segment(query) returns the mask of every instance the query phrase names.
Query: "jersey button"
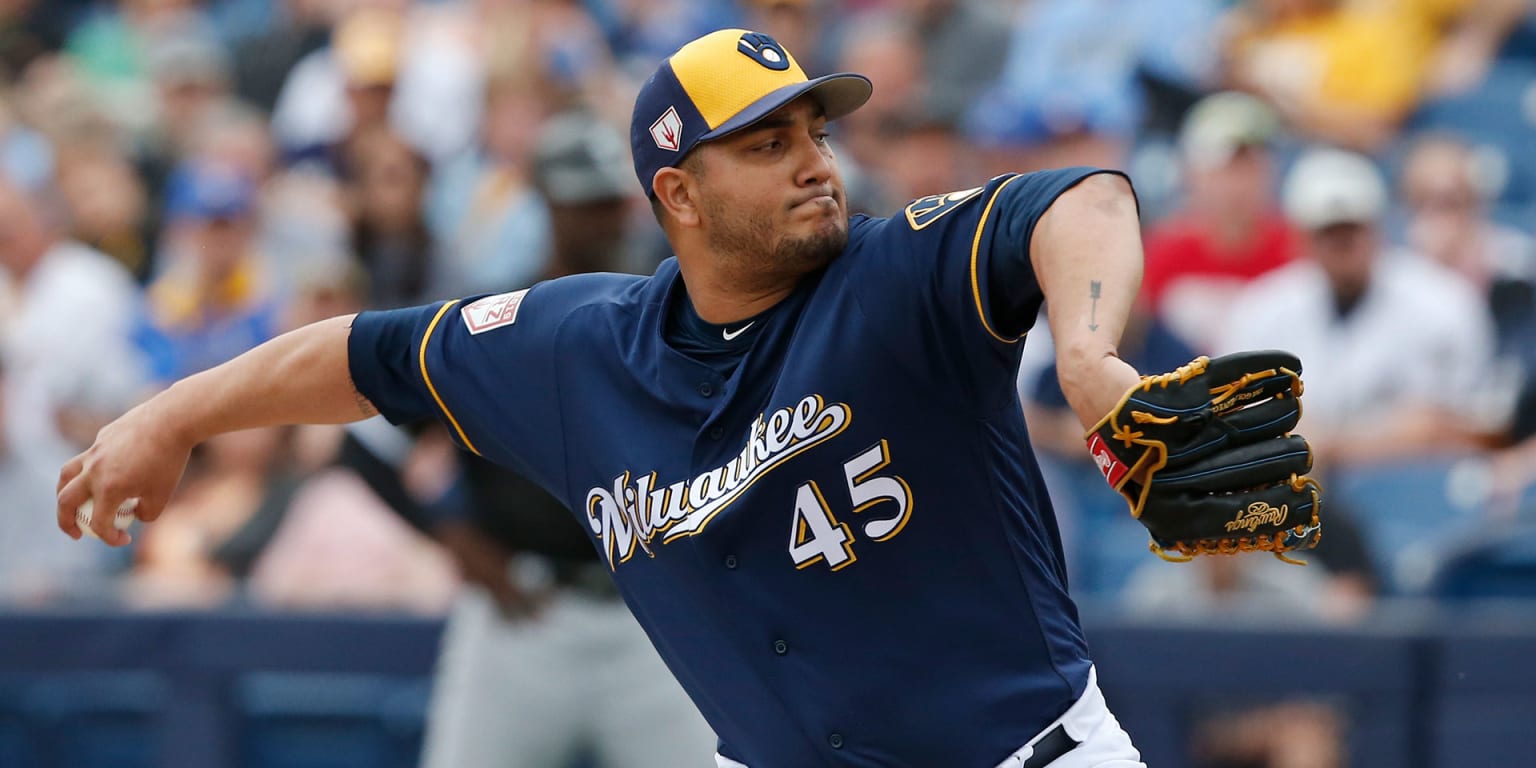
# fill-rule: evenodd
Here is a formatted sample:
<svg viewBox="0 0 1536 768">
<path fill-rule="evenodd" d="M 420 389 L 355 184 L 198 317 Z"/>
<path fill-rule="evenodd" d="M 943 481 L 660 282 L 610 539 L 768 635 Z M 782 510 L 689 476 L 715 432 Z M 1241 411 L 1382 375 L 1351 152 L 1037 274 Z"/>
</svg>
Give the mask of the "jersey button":
<svg viewBox="0 0 1536 768">
<path fill-rule="evenodd" d="M 834 732 L 829 735 L 828 741 L 831 747 L 835 749 L 841 749 L 844 744 L 844 738 L 840 733 Z"/>
<path fill-rule="evenodd" d="M 787 654 L 788 646 L 784 640 L 780 639 L 774 641 L 773 647 L 776 654 L 781 656 Z"/>
<path fill-rule="evenodd" d="M 714 394 L 714 386 L 709 382 L 703 382 L 698 385 L 697 390 L 701 396 L 708 398 Z"/>
<path fill-rule="evenodd" d="M 725 567 L 729 569 L 736 569 L 738 566 L 738 562 L 735 555 L 727 555 L 724 560 Z"/>
<path fill-rule="evenodd" d="M 709 437 L 713 440 L 718 440 L 722 439 L 725 433 L 724 427 L 716 426 L 709 430 Z"/>
</svg>

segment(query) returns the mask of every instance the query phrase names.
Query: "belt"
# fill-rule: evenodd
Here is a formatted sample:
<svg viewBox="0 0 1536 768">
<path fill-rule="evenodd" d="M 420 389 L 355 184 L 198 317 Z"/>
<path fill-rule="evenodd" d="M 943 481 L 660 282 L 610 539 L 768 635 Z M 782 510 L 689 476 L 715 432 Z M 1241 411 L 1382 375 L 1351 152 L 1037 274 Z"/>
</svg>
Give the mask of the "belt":
<svg viewBox="0 0 1536 768">
<path fill-rule="evenodd" d="M 1031 757 L 1023 762 L 1021 768 L 1045 768 L 1052 763 L 1077 747 L 1080 743 L 1070 736 L 1061 724 L 1057 724 L 1042 737 L 1034 743 Z"/>
</svg>

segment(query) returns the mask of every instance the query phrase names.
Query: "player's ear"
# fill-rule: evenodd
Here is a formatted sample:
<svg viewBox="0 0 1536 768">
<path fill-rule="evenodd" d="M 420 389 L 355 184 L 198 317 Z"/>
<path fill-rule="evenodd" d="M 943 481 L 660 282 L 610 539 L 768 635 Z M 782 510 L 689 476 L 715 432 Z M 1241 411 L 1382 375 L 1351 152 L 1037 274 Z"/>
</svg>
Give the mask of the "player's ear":
<svg viewBox="0 0 1536 768">
<path fill-rule="evenodd" d="M 660 206 L 665 209 L 678 224 L 687 227 L 698 227 L 701 221 L 697 197 L 696 181 L 688 171 L 673 167 L 666 167 L 658 170 L 653 178 L 653 190 Z"/>
</svg>

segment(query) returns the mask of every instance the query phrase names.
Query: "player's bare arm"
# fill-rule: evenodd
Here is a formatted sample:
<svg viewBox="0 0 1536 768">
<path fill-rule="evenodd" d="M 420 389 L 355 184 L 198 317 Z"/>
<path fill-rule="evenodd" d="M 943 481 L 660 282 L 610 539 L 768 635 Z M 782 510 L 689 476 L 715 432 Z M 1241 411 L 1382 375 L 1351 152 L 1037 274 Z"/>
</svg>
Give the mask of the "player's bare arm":
<svg viewBox="0 0 1536 768">
<path fill-rule="evenodd" d="M 1049 325 L 1054 339 L 1061 386 L 1071 406 L 1085 428 L 1097 422 L 1139 378 L 1136 371 L 1118 358 L 1117 349 L 1140 284 L 1143 258 L 1136 201 L 1128 180 L 1116 175 L 1097 173 L 1061 195 L 1041 217 L 1031 242 L 1031 259 L 1046 300 Z"/>
<path fill-rule="evenodd" d="M 61 471 L 58 488 L 57 525 L 75 539 L 83 534 L 76 522 L 76 509 L 89 499 L 97 510 L 115 510 L 128 499 L 140 499 L 135 514 L 139 520 L 152 521 L 160 515 L 180 479 L 194 445 L 220 433 L 265 426 L 302 423 L 343 423 L 365 419 L 378 411 L 355 388 L 348 367 L 347 341 L 353 316 L 343 316 L 312 324 L 274 339 L 225 364 L 184 379 L 101 429 L 91 447 L 67 463 Z M 120 546 L 131 540 L 127 533 L 114 527 L 111 514 L 95 514 L 90 528 L 108 544 Z"/>
</svg>

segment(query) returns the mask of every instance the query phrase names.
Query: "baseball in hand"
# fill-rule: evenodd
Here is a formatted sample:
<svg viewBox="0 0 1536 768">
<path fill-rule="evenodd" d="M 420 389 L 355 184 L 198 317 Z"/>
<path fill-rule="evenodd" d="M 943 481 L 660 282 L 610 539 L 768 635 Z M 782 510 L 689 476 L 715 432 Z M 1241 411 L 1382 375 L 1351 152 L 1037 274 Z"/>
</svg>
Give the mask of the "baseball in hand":
<svg viewBox="0 0 1536 768">
<path fill-rule="evenodd" d="M 113 521 L 113 526 L 119 530 L 127 530 L 136 519 L 134 514 L 139 502 L 139 498 L 130 498 L 122 503 L 118 508 Z M 94 501 L 89 499 L 76 510 L 76 521 L 83 533 L 93 537 L 97 536 L 90 526 L 93 519 Z"/>
</svg>

